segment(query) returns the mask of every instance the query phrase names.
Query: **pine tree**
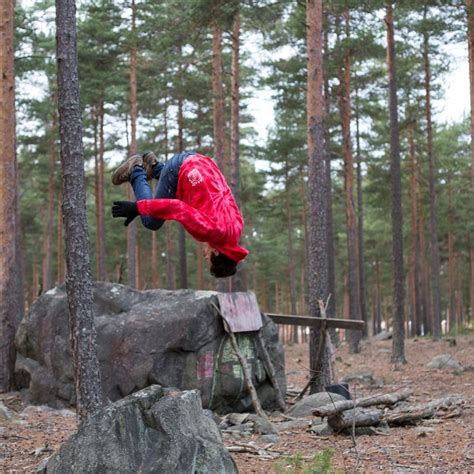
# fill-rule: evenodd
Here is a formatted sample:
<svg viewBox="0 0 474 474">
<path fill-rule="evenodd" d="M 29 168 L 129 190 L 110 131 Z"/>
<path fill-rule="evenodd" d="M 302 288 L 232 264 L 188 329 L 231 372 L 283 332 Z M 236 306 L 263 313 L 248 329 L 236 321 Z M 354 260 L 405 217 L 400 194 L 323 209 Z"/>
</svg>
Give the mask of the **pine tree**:
<svg viewBox="0 0 474 474">
<path fill-rule="evenodd" d="M 23 315 L 23 304 L 22 271 L 19 248 L 20 237 L 17 187 L 17 170 L 15 146 L 15 88 L 13 34 L 14 26 L 14 1 L 5 1 L 0 8 L 0 46 L 2 53 L 0 57 L 0 74 L 2 78 L 0 89 L 0 142 L 2 153 L 0 160 L 0 187 L 1 191 L 0 208 L 0 231 L 2 251 L 0 253 L 0 337 L 1 341 L 0 350 L 0 393 L 8 391 L 12 388 L 13 376 L 16 356 L 14 342 L 16 328 Z"/>
<path fill-rule="evenodd" d="M 390 123 L 391 182 L 392 190 L 392 233 L 393 275 L 393 332 L 392 361 L 398 363 L 406 363 L 404 352 L 404 340 L 405 336 L 404 323 L 404 302 L 405 298 L 404 281 L 403 240 L 403 228 L 401 194 L 400 161 L 400 145 L 398 115 L 398 109 L 395 55 L 393 11 L 392 1 L 388 0 L 386 4 L 386 15 L 385 20 L 387 28 L 387 50 L 389 93 Z"/>
<path fill-rule="evenodd" d="M 307 79 L 308 156 L 309 176 L 308 180 L 309 220 L 309 307 L 311 315 L 317 316 L 319 308 L 319 301 L 326 303 L 328 295 L 327 257 L 326 252 L 327 224 L 326 207 L 327 197 L 325 168 L 326 164 L 326 158 L 324 144 L 324 124 L 323 67 L 323 21 L 321 0 L 308 0 L 306 5 L 307 15 L 307 48 L 308 54 Z M 312 330 L 310 340 L 310 367 L 312 375 L 311 393 L 322 391 L 326 385 L 330 384 L 332 376 L 330 368 L 328 349 L 326 342 L 321 336 Z"/>
<path fill-rule="evenodd" d="M 65 232 L 67 271 L 66 287 L 68 298 L 72 348 L 75 376 L 76 396 L 78 411 L 81 418 L 86 418 L 99 409 L 103 404 L 99 367 L 96 345 L 96 330 L 94 322 L 92 283 L 90 264 L 87 220 L 85 207 L 86 201 L 84 171 L 84 156 L 82 142 L 82 126 L 77 65 L 76 24 L 76 6 L 74 0 L 56 0 L 57 55 L 58 73 L 58 101 L 61 144 L 61 155 L 63 182 L 63 209 Z"/>
</svg>

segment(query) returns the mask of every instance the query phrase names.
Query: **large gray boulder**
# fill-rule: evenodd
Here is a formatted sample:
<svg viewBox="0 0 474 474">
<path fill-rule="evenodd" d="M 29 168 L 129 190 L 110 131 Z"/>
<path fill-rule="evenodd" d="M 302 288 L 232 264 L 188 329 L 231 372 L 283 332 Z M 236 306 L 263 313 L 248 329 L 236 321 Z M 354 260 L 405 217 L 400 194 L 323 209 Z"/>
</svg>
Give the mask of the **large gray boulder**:
<svg viewBox="0 0 474 474">
<path fill-rule="evenodd" d="M 98 335 L 98 350 L 104 394 L 109 400 L 114 401 L 153 384 L 185 390 L 198 389 L 201 394 L 203 406 L 222 413 L 251 410 L 251 399 L 245 390 L 241 367 L 223 327 L 222 320 L 209 303 L 217 304 L 217 292 L 182 290 L 177 291 L 157 290 L 138 291 L 122 285 L 98 281 L 94 286 L 95 321 Z M 19 354 L 16 367 L 16 379 L 19 389 L 26 388 L 29 401 L 61 408 L 75 404 L 72 360 L 70 347 L 67 299 L 64 286 L 47 291 L 34 303 L 18 329 L 16 343 Z M 252 334 L 242 333 L 237 335 L 241 351 L 245 354 L 251 368 L 253 381 L 264 408 L 276 409 L 275 393 L 266 373 L 262 359 Z M 277 328 L 270 319 L 264 317 L 263 337 L 268 351 L 274 363 L 280 388 L 285 394 L 284 351 L 278 340 Z"/>
<path fill-rule="evenodd" d="M 220 434 L 215 422 L 203 412 L 198 391 L 181 392 L 174 389 L 167 389 L 154 385 L 127 397 L 104 409 L 80 425 L 77 433 L 70 438 L 55 455 L 39 468 L 39 472 L 63 474 L 70 473 L 171 473 L 193 474 L 197 472 L 213 474 L 226 473 L 237 473 L 237 469 L 228 451 L 224 448 Z"/>
</svg>

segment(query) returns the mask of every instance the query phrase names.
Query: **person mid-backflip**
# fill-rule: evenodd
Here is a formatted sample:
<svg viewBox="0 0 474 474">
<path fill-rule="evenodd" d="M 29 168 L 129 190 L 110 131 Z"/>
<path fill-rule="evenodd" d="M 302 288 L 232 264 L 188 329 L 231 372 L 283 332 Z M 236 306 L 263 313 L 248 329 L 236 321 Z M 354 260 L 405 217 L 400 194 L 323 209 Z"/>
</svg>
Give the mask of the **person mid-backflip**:
<svg viewBox="0 0 474 474">
<path fill-rule="evenodd" d="M 112 208 L 113 218 L 122 217 L 126 218 L 124 225 L 128 226 L 133 219 L 139 215 L 144 226 L 151 230 L 156 231 L 162 226 L 165 220 L 177 220 L 198 241 L 207 243 L 207 254 L 210 264 L 210 273 L 217 278 L 227 277 L 235 274 L 238 263 L 248 255 L 249 251 L 239 245 L 239 241 L 244 225 L 244 220 L 225 179 L 214 161 L 210 158 L 192 151 L 186 151 L 175 155 L 164 163 L 160 162 L 152 151 L 141 155 L 133 155 L 115 170 L 112 176 L 112 181 L 115 186 L 130 181 L 137 201 L 114 201 Z M 158 183 L 153 196 L 148 180 L 157 179 Z"/>
</svg>

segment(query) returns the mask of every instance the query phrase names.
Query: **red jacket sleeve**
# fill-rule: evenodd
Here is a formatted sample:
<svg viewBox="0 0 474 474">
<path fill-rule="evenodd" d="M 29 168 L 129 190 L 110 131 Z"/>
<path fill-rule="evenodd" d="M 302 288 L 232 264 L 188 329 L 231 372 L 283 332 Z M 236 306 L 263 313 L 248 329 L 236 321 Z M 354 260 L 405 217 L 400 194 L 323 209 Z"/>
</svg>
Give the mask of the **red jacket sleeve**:
<svg viewBox="0 0 474 474">
<path fill-rule="evenodd" d="M 218 227 L 217 222 L 193 207 L 178 199 L 151 199 L 149 200 L 142 200 L 137 202 L 138 210 L 141 215 L 145 215 L 166 220 L 175 220 L 181 223 L 188 232 L 195 238 L 200 241 L 205 242 L 213 241 L 217 242 L 225 237 L 224 230 Z"/>
</svg>

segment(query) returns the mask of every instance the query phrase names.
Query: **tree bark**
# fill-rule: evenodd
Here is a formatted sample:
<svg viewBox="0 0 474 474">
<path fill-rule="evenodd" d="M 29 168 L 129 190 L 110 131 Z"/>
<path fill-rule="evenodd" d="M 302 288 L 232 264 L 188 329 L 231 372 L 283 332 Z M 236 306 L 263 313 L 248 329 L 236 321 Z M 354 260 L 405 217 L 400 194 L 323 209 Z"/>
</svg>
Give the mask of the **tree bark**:
<svg viewBox="0 0 474 474">
<path fill-rule="evenodd" d="M 232 52 L 231 75 L 231 106 L 230 129 L 230 186 L 235 200 L 240 209 L 241 205 L 240 192 L 240 14 L 238 10 L 234 17 L 232 29 Z M 246 273 L 244 267 L 244 263 L 238 266 L 237 273 L 231 279 L 231 291 L 247 291 Z M 240 245 L 244 244 L 241 238 Z"/>
<path fill-rule="evenodd" d="M 433 331 L 432 335 L 434 340 L 438 340 L 442 337 L 441 318 L 440 273 L 440 261 L 438 236 L 435 169 L 433 147 L 433 139 L 431 109 L 431 77 L 429 57 L 429 39 L 426 29 L 423 34 L 423 56 L 425 79 L 425 112 L 427 127 L 427 139 L 429 176 L 428 180 L 429 186 L 429 212 L 430 218 L 429 223 L 430 237 L 431 288 L 433 323 Z M 423 17 L 426 21 L 427 7 L 425 2 Z"/>
<path fill-rule="evenodd" d="M 375 265 L 375 300 L 374 307 L 375 305 L 374 312 L 374 335 L 381 332 L 382 326 L 381 327 L 382 319 L 382 304 L 381 299 L 380 270 L 380 266 L 378 258 L 376 258 Z"/>
<path fill-rule="evenodd" d="M 19 225 L 17 171 L 15 143 L 15 86 L 14 63 L 14 1 L 9 0 L 2 2 L 0 8 L 0 72 L 2 80 L 0 86 L 0 147 L 1 151 L 0 164 L 0 242 L 2 250 L 0 256 L 0 393 L 8 391 L 12 388 L 13 376 L 16 356 L 14 342 L 16 328 L 23 315 L 23 296 L 21 262 L 19 248 Z"/>
<path fill-rule="evenodd" d="M 160 255 L 158 249 L 157 232 L 152 232 L 151 239 L 151 262 L 152 288 L 160 288 L 161 286 L 160 274 L 158 270 L 160 266 Z"/>
<path fill-rule="evenodd" d="M 135 44 L 136 26 L 136 7 L 135 0 L 132 0 L 131 4 L 132 24 L 131 32 L 132 34 L 132 45 L 130 51 L 130 111 L 131 133 L 129 155 L 137 154 L 137 133 L 136 129 L 137 117 L 137 49 Z M 137 272 L 138 258 L 137 229 L 136 219 L 127 228 L 127 259 L 128 281 L 129 286 L 135 288 L 139 288 L 139 273 Z M 132 200 L 132 194 L 129 186 L 127 193 L 127 199 Z"/>
<path fill-rule="evenodd" d="M 323 89 L 323 32 L 322 0 L 307 0 L 306 9 L 307 39 L 307 128 L 309 177 L 308 179 L 309 225 L 309 272 L 308 276 L 309 286 L 309 311 L 312 316 L 317 316 L 319 309 L 318 299 L 327 302 L 328 292 L 327 224 L 326 153 L 324 139 L 324 121 L 325 111 Z M 316 366 L 318 356 L 320 339 L 318 334 L 312 329 L 310 341 L 310 368 L 312 375 L 311 394 L 323 390 L 325 386 L 331 384 L 330 355 L 327 345 L 322 358 L 322 365 Z"/>
<path fill-rule="evenodd" d="M 415 128 L 413 123 L 408 130 L 409 152 L 410 162 L 411 166 L 410 187 L 411 215 L 411 249 L 412 283 L 412 314 L 413 334 L 419 336 L 422 334 L 422 314 L 421 293 L 420 270 L 420 250 L 418 226 L 418 167 L 416 157 L 415 138 L 414 140 Z"/>
<path fill-rule="evenodd" d="M 347 45 L 344 49 L 343 65 L 339 71 L 339 84 L 340 88 L 339 97 L 339 104 L 341 117 L 342 131 L 342 143 L 344 162 L 344 195 L 346 219 L 347 248 L 348 256 L 348 275 L 349 309 L 350 319 L 357 320 L 361 320 L 360 311 L 360 302 L 357 235 L 356 222 L 353 199 L 353 158 L 351 142 L 350 125 L 351 113 L 350 90 L 350 51 Z M 355 353 L 360 352 L 360 333 L 357 331 L 349 331 L 349 344 L 350 352 Z M 349 12 L 347 2 L 344 11 L 346 34 L 346 38 L 349 39 Z"/>
<path fill-rule="evenodd" d="M 356 150 L 357 196 L 357 212 L 358 216 L 357 227 L 358 257 L 359 283 L 360 312 L 361 319 L 366 323 L 363 334 L 366 338 L 368 335 L 368 330 L 369 326 L 368 322 L 366 284 L 365 263 L 364 229 L 364 213 L 363 200 L 362 177 L 362 164 L 360 144 L 360 120 L 358 106 L 358 95 L 356 90 Z"/>
<path fill-rule="evenodd" d="M 370 396 L 353 400 L 339 400 L 317 408 L 313 411 L 313 415 L 320 417 L 332 416 L 332 415 L 357 407 L 365 407 L 382 405 L 387 406 L 393 405 L 410 397 L 414 392 L 410 389 L 406 388 L 395 392 L 384 394 Z"/>
<path fill-rule="evenodd" d="M 180 224 L 178 228 L 179 235 L 178 239 L 179 251 L 179 275 L 180 289 L 188 288 L 188 273 L 187 266 L 186 243 L 186 235 L 184 227 Z M 184 152 L 184 138 L 183 134 L 184 130 L 183 101 L 181 95 L 178 99 L 178 152 Z"/>
<path fill-rule="evenodd" d="M 48 190 L 48 197 L 47 216 L 45 220 L 45 227 L 43 237 L 43 250 L 42 273 L 42 292 L 45 292 L 53 287 L 52 268 L 52 249 L 54 226 L 55 198 L 56 184 L 56 147 L 55 143 L 56 129 L 56 114 L 53 112 L 50 132 L 51 136 L 49 142 L 49 167 Z"/>
<path fill-rule="evenodd" d="M 453 220 L 455 215 L 455 211 L 452 205 L 452 197 L 451 176 L 448 171 L 447 183 L 448 205 L 448 296 L 448 311 L 449 311 L 447 320 L 449 325 L 446 331 L 455 331 L 457 322 L 456 311 L 457 308 L 456 299 L 455 270 L 456 256 L 455 258 L 454 243 Z"/>
<path fill-rule="evenodd" d="M 104 153 L 105 149 L 104 130 L 104 116 L 105 118 L 104 102 L 100 101 L 98 108 L 98 128 L 99 142 L 97 158 L 97 164 L 96 211 L 96 249 L 97 279 L 103 281 L 107 280 L 106 259 L 106 243 L 105 224 L 104 174 Z"/>
<path fill-rule="evenodd" d="M 289 181 L 289 172 L 288 174 L 289 163 L 286 161 L 285 168 L 285 203 L 287 222 L 287 235 L 288 257 L 287 263 L 288 267 L 288 277 L 290 300 L 290 314 L 296 314 L 296 283 L 294 263 L 293 234 L 293 228 L 291 208 L 291 193 Z"/>
<path fill-rule="evenodd" d="M 424 220 L 421 215 L 418 225 L 419 231 L 420 250 L 421 270 L 421 279 L 422 291 L 421 293 L 422 309 L 423 334 L 425 335 L 432 332 L 432 323 L 431 300 L 429 270 L 428 260 L 426 254 L 426 247 L 425 224 Z"/>
<path fill-rule="evenodd" d="M 373 426 L 379 423 L 383 415 L 383 410 L 371 409 L 370 410 L 359 408 L 354 408 L 328 417 L 328 423 L 336 432 L 353 427 Z"/>
<path fill-rule="evenodd" d="M 174 258 L 173 229 L 170 221 L 165 225 L 166 251 L 167 256 L 166 261 L 166 269 L 167 289 L 172 290 L 176 289 L 176 282 L 175 271 Z"/>
<path fill-rule="evenodd" d="M 470 113 L 470 124 L 471 146 L 471 200 L 474 193 L 474 0 L 466 0 L 468 24 L 468 42 L 469 64 L 470 94 L 470 104 L 471 108 Z M 469 286 L 470 298 L 470 318 L 471 322 L 474 321 L 474 232 L 469 237 L 470 249 L 469 253 L 470 259 L 470 282 Z"/>
<path fill-rule="evenodd" d="M 396 74 L 393 14 L 392 0 L 386 1 L 387 49 L 389 93 L 390 125 L 391 184 L 392 204 L 392 244 L 393 266 L 393 327 L 392 362 L 399 363 L 406 363 L 404 348 L 405 329 L 404 324 L 404 304 L 405 300 L 404 277 L 403 246 L 403 226 L 401 192 L 400 149 Z"/>
<path fill-rule="evenodd" d="M 84 167 L 84 157 L 82 141 L 82 127 L 77 68 L 76 24 L 76 9 L 74 0 L 56 0 L 57 61 L 58 69 L 58 99 L 61 147 L 61 157 L 63 181 L 63 210 L 65 233 L 67 272 L 66 287 L 68 299 L 77 404 L 79 416 L 84 419 L 100 408 L 103 404 L 99 366 L 96 349 L 96 332 L 94 321 L 92 282 L 90 264 L 88 230 L 86 212 L 86 201 Z"/>
<path fill-rule="evenodd" d="M 328 281 L 330 298 L 327 310 L 327 313 L 333 317 L 336 317 L 336 281 L 335 260 L 334 227 L 332 205 L 332 185 L 331 164 L 330 141 L 330 136 L 328 131 L 328 127 L 325 127 L 326 152 L 326 166 L 325 170 L 327 193 L 327 249 L 328 271 Z M 328 76 L 326 73 L 324 80 L 325 112 L 328 117 L 330 113 L 330 92 Z M 329 48 L 329 32 L 328 17 L 326 14 L 326 27 L 324 30 L 324 54 L 323 59 L 326 65 L 325 56 L 328 56 Z M 338 343 L 337 336 L 334 330 L 329 332 L 334 343 Z M 303 205 L 303 212 L 305 212 L 306 202 Z M 306 231 L 306 227 L 305 219 L 303 219 Z M 305 314 L 304 310 L 301 314 Z"/>
<path fill-rule="evenodd" d="M 66 270 L 65 265 L 66 267 L 64 252 L 63 224 L 62 201 L 62 188 L 59 189 L 57 212 L 57 277 L 57 286 L 62 285 L 65 281 Z"/>
<path fill-rule="evenodd" d="M 213 24 L 212 51 L 212 81 L 213 103 L 213 124 L 214 146 L 214 158 L 222 172 L 225 174 L 224 153 L 224 97 L 222 77 L 222 57 L 221 48 L 222 34 L 220 26 L 216 19 Z"/>
<path fill-rule="evenodd" d="M 176 289 L 174 252 L 173 231 L 173 222 L 168 222 L 164 224 L 165 229 L 166 253 L 166 281 L 167 289 L 173 290 Z M 168 106 L 166 103 L 163 114 L 164 136 L 164 145 L 165 153 L 167 154 L 169 149 L 168 136 Z"/>
</svg>

